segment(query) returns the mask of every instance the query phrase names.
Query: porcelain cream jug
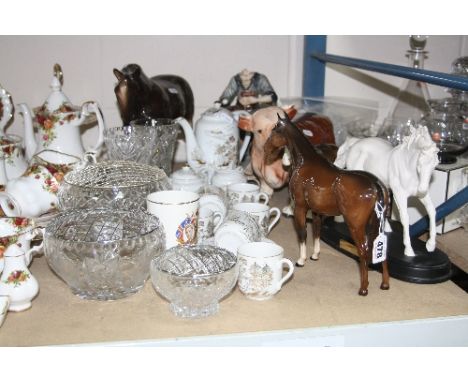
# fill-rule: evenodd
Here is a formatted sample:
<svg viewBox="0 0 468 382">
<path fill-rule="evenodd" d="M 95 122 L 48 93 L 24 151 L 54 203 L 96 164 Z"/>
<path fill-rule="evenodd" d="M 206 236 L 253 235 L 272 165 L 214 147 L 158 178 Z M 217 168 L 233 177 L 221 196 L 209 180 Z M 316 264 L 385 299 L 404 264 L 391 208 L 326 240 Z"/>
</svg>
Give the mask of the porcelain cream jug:
<svg viewBox="0 0 468 382">
<path fill-rule="evenodd" d="M 207 171 L 209 178 L 216 169 L 225 168 L 235 168 L 241 159 L 239 153 L 247 151 L 243 148 L 239 149 L 239 132 L 234 114 L 225 109 L 211 108 L 204 112 L 196 123 L 193 130 L 185 118 L 178 118 L 175 120 L 183 129 L 186 141 L 187 161 L 190 167 L 196 172 Z M 249 143 L 245 140 L 243 146 Z"/>
<path fill-rule="evenodd" d="M 36 109 L 34 115 L 26 104 L 22 103 L 18 106 L 24 118 L 24 135 L 27 160 L 31 159 L 34 154 L 47 149 L 76 156 L 82 158 L 86 152 L 98 152 L 103 143 L 103 139 L 104 123 L 98 105 L 94 102 L 85 102 L 81 108 L 73 105 L 65 94 L 61 91 L 62 83 L 62 73 L 59 65 L 57 63 L 54 68 L 55 72 L 50 85 L 52 91 L 46 101 L 40 108 Z M 98 124 L 98 136 L 96 146 L 84 149 L 80 130 L 80 126 L 84 123 L 89 121 L 91 113 L 95 114 Z M 43 159 L 57 164 L 60 159 L 50 151 L 49 156 Z"/>
<path fill-rule="evenodd" d="M 31 240 L 43 232 L 43 228 L 36 227 L 34 221 L 31 219 L 19 217 L 4 217 L 0 219 L 0 273 L 2 272 L 4 265 L 4 255 L 9 246 L 13 244 L 18 244 L 25 253 L 26 259 L 26 265 L 28 266 L 34 254 L 40 253 L 43 246 L 42 241 L 40 244 L 31 246 Z"/>
<path fill-rule="evenodd" d="M 36 279 L 31 273 L 26 264 L 25 253 L 18 245 L 14 244 L 9 246 L 4 255 L 5 261 L 3 272 L 0 279 L 0 295 L 8 295 L 10 298 L 10 302 L 9 311 L 14 311 L 16 312 L 23 311 L 31 307 L 33 298 L 38 294 L 39 286 Z"/>
</svg>

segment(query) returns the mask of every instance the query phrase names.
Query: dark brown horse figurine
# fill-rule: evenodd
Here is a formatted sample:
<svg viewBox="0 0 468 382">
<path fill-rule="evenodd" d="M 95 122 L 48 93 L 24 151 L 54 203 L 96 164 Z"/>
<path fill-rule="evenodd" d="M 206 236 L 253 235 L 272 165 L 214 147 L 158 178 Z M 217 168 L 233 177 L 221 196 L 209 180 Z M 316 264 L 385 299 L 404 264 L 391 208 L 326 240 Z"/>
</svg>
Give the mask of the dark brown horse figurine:
<svg viewBox="0 0 468 382">
<path fill-rule="evenodd" d="M 299 129 L 286 116 L 282 118 L 278 115 L 278 121 L 265 145 L 265 160 L 268 164 L 271 158 L 276 158 L 277 152 L 284 147 L 288 148 L 291 158 L 291 173 L 289 185 L 289 191 L 291 198 L 294 202 L 294 221 L 300 244 L 300 256 L 297 262 L 297 266 L 303 266 L 306 259 L 306 213 L 311 209 L 314 241 L 314 251 L 310 259 L 319 260 L 321 217 L 342 215 L 357 248 L 360 260 L 360 274 L 361 282 L 358 294 L 365 296 L 368 292 L 368 265 L 372 258 L 373 243 L 378 234 L 381 221 L 384 217 L 388 202 L 388 192 L 384 185 L 375 177 L 368 173 L 360 171 L 348 171 L 337 168 L 318 152 Z M 382 264 L 382 278 L 381 289 L 389 289 L 389 277 L 387 263 L 385 260 Z M 375 210 L 376 202 L 383 208 L 382 213 L 379 219 Z"/>
<path fill-rule="evenodd" d="M 190 86 L 186 80 L 181 77 L 174 75 L 159 75 L 154 77 L 148 78 L 142 70 L 140 66 L 136 64 L 129 64 L 120 71 L 115 68 L 113 71 L 119 82 L 114 90 L 116 95 L 121 116 L 124 124 L 128 125 L 130 121 L 142 118 L 169 118 L 174 119 L 178 117 L 183 117 L 191 123 L 194 112 L 194 97 Z"/>
</svg>

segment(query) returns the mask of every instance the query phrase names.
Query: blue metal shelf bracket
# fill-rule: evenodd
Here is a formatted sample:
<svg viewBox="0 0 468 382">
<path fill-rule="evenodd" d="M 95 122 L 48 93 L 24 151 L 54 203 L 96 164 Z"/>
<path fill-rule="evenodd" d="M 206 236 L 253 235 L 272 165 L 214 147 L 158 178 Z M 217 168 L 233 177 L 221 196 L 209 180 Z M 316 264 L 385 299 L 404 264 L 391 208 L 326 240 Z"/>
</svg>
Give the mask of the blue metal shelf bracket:
<svg viewBox="0 0 468 382">
<path fill-rule="evenodd" d="M 353 58 L 342 56 L 327 54 L 320 51 L 311 52 L 311 56 L 319 61 L 354 67 L 360 69 L 378 72 L 385 74 L 406 78 L 412 80 L 421 81 L 435 85 L 452 88 L 465 91 L 468 91 L 468 77 L 464 77 L 445 73 L 413 68 L 404 66 L 390 64 L 367 60 Z"/>
<path fill-rule="evenodd" d="M 468 186 L 463 189 L 454 195 L 436 208 L 436 221 L 442 219 L 454 211 L 468 203 Z M 413 224 L 409 228 L 409 232 L 411 237 L 416 237 L 422 234 L 429 226 L 429 219 L 426 215 L 419 220 Z"/>
<path fill-rule="evenodd" d="M 303 97 L 320 97 L 324 95 L 325 69 L 325 63 L 312 58 L 312 52 L 326 52 L 326 36 L 305 36 L 304 45 L 303 93 Z"/>
</svg>

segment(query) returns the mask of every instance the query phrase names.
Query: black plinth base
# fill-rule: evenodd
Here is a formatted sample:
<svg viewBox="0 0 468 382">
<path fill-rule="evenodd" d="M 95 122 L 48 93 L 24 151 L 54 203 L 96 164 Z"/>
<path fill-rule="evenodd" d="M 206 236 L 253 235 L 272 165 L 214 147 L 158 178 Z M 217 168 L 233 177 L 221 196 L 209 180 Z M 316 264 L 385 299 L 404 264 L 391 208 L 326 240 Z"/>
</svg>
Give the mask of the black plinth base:
<svg viewBox="0 0 468 382">
<path fill-rule="evenodd" d="M 430 284 L 443 282 L 449 280 L 452 274 L 450 261 L 445 253 L 436 248 L 434 252 L 427 252 L 424 242 L 416 238 L 412 238 L 412 246 L 416 256 L 410 257 L 404 255 L 404 248 L 401 231 L 394 229 L 394 231 L 387 234 L 387 259 L 390 276 L 403 281 L 422 284 Z M 321 238 L 324 242 L 341 252 L 357 258 L 357 251 L 354 245 L 345 223 L 337 223 L 332 219 L 327 219 L 322 225 Z M 381 270 L 381 264 L 371 264 L 370 267 L 377 270 Z"/>
</svg>

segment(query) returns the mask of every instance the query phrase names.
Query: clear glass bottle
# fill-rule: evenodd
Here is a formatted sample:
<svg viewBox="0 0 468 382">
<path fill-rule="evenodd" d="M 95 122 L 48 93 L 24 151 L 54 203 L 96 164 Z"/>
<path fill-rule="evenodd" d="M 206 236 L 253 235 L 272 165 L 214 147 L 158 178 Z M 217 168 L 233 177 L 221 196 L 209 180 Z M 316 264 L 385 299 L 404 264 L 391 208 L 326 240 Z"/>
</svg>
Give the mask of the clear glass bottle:
<svg viewBox="0 0 468 382">
<path fill-rule="evenodd" d="M 468 77 L 468 56 L 464 56 L 456 59 L 452 62 L 451 73 L 457 75 L 461 76 Z M 447 89 L 454 99 L 455 98 L 461 102 L 468 103 L 468 92 L 456 89 Z"/>
<path fill-rule="evenodd" d="M 383 133 L 394 145 L 401 143 L 401 138 L 409 133 L 409 126 L 415 126 L 422 116 L 430 110 L 427 101 L 430 98 L 428 88 L 426 83 L 409 79 L 405 79 L 387 117 L 384 122 Z M 427 36 L 413 35 L 409 37 L 410 48 L 407 55 L 409 59 L 409 67 L 417 69 L 423 69 L 427 51 L 424 50 L 426 44 Z"/>
</svg>

